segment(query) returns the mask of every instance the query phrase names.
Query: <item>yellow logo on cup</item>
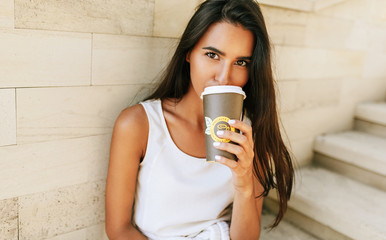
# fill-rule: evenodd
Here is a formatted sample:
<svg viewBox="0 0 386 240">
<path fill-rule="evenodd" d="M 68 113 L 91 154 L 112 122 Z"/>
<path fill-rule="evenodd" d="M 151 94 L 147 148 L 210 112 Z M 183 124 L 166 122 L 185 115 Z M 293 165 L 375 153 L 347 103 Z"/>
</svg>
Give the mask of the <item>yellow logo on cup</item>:
<svg viewBox="0 0 386 240">
<path fill-rule="evenodd" d="M 229 118 L 224 116 L 222 116 L 215 118 L 212 122 L 212 119 L 208 117 L 205 117 L 206 124 L 207 128 L 206 129 L 205 134 L 210 135 L 212 136 L 213 141 L 220 142 L 230 142 L 230 140 L 228 139 L 219 138 L 216 134 L 218 130 L 227 131 L 231 131 L 235 132 L 235 128 L 230 126 L 228 122 L 230 120 Z"/>
</svg>

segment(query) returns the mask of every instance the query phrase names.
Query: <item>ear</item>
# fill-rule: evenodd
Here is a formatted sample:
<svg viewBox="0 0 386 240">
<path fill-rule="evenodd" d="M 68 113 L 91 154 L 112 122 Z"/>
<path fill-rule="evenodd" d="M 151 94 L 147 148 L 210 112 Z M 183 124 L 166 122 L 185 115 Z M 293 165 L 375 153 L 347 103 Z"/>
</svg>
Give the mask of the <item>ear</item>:
<svg viewBox="0 0 386 240">
<path fill-rule="evenodd" d="M 190 57 L 191 51 L 189 51 L 186 55 L 186 60 L 189 64 L 190 62 Z"/>
</svg>

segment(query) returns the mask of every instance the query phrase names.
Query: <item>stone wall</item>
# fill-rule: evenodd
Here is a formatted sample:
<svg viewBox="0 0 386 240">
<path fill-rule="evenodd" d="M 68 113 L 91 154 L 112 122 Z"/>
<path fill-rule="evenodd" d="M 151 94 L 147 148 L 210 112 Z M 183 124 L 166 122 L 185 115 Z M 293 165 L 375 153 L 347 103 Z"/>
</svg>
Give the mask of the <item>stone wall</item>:
<svg viewBox="0 0 386 240">
<path fill-rule="evenodd" d="M 119 112 L 143 96 L 166 64 L 186 23 L 200 0 L 148 0 L 118 1 L 87 0 L 77 1 L 35 0 L 1 0 L 0 6 L 0 239 L 105 239 L 104 228 L 104 191 L 112 127 Z M 262 5 L 271 38 L 274 44 L 275 66 L 282 122 L 299 166 L 311 163 L 313 139 L 320 134 L 352 128 L 352 116 L 356 104 L 361 101 L 385 99 L 386 85 L 386 20 L 386 2 L 382 0 L 349 0 L 314 12 L 287 9 L 283 7 Z"/>
</svg>

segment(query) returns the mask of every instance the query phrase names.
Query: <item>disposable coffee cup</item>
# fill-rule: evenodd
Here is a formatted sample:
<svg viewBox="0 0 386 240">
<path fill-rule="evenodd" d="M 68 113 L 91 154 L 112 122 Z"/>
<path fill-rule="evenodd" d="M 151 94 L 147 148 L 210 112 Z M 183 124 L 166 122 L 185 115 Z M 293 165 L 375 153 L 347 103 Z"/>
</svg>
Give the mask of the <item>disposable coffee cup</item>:
<svg viewBox="0 0 386 240">
<path fill-rule="evenodd" d="M 206 161 L 211 162 L 215 162 L 215 156 L 218 155 L 223 156 L 230 159 L 237 160 L 236 156 L 226 151 L 216 149 L 213 145 L 214 142 L 230 142 L 230 140 L 222 138 L 217 135 L 217 130 L 239 132 L 238 130 L 230 126 L 228 122 L 231 119 L 240 119 L 241 117 L 243 106 L 243 100 L 247 97 L 241 87 L 227 85 L 225 86 L 216 86 L 206 87 L 200 96 L 203 100 L 204 115 L 205 121 L 205 127 Z"/>
</svg>

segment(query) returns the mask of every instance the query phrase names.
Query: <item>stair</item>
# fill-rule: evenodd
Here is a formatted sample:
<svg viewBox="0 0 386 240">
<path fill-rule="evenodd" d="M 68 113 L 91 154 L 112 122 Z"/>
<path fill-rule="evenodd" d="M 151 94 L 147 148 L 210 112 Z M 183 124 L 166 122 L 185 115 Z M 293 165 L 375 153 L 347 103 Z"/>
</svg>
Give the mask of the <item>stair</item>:
<svg viewBox="0 0 386 240">
<path fill-rule="evenodd" d="M 314 148 L 316 152 L 314 160 L 316 164 L 335 171 L 380 189 L 386 191 L 386 138 L 384 138 L 361 132 L 355 131 L 349 131 L 341 133 L 322 136 L 317 137 L 315 141 Z"/>
<path fill-rule="evenodd" d="M 386 102 L 380 102 L 374 103 L 370 102 L 368 103 L 364 103 L 360 104 L 356 110 L 354 128 L 357 130 L 371 134 L 386 138 Z"/>
<path fill-rule="evenodd" d="M 263 209 L 262 216 L 261 231 L 260 240 L 284 240 L 282 239 L 289 240 L 319 240 L 319 239 L 305 232 L 299 228 L 287 221 L 283 220 L 280 225 L 272 230 L 267 227 L 275 220 L 275 214 L 271 213 L 265 209 Z"/>
<path fill-rule="evenodd" d="M 314 145 L 315 157 L 312 165 L 296 170 L 296 183 L 285 219 L 300 228 L 321 239 L 361 239 L 386 240 L 386 103 L 381 102 L 359 104 L 356 110 L 354 130 L 338 133 L 322 135 L 317 137 Z M 264 208 L 277 212 L 276 194 L 270 194 L 264 201 Z"/>
</svg>

